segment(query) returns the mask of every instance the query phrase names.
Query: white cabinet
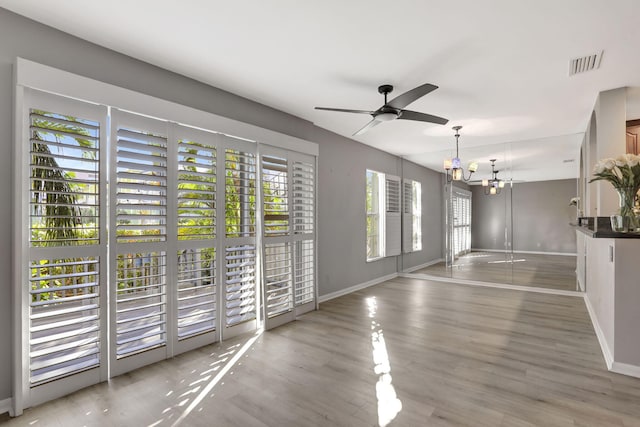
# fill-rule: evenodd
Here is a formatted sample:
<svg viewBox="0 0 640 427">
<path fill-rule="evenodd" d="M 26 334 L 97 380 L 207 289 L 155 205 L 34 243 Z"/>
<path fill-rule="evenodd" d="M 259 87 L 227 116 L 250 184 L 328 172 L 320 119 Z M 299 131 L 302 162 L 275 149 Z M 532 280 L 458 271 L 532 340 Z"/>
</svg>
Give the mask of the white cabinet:
<svg viewBox="0 0 640 427">
<path fill-rule="evenodd" d="M 632 238 L 595 238 L 583 235 L 585 240 L 586 262 L 584 268 L 586 284 L 587 305 L 604 355 L 609 369 L 619 373 L 640 377 L 640 341 L 638 333 L 640 329 L 640 312 L 638 308 L 640 303 L 640 239 Z"/>
<path fill-rule="evenodd" d="M 577 237 L 576 241 L 577 247 L 576 274 L 578 285 L 579 290 L 583 292 L 586 290 L 587 281 L 586 260 L 587 253 L 586 250 L 587 238 L 585 234 L 578 230 L 576 231 Z"/>
</svg>

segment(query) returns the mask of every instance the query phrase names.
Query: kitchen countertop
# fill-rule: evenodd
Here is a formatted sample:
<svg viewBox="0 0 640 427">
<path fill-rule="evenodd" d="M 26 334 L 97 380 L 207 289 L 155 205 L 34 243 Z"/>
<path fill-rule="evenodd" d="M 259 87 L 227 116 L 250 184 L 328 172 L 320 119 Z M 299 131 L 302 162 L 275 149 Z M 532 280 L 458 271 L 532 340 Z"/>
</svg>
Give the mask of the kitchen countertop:
<svg viewBox="0 0 640 427">
<path fill-rule="evenodd" d="M 579 231 L 588 236 L 594 238 L 611 238 L 636 239 L 640 239 L 640 232 L 615 232 L 611 230 L 610 221 L 609 217 L 590 217 L 586 218 L 579 218 L 577 223 L 569 223 Z"/>
</svg>

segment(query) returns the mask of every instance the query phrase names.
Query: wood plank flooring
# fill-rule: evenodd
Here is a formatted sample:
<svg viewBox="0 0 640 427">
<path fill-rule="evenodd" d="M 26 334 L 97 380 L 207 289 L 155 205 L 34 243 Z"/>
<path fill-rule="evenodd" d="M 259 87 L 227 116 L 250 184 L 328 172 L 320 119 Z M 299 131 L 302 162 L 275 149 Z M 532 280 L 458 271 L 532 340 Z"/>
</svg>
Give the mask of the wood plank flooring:
<svg viewBox="0 0 640 427">
<path fill-rule="evenodd" d="M 521 426 L 640 426 L 640 380 L 608 372 L 582 298 L 398 278 L 321 304 L 320 310 L 306 314 L 294 322 L 259 335 L 250 334 L 184 354 L 173 359 L 146 367 L 26 411 L 23 416 L 13 419 L 0 419 L 6 426 L 279 426 Z"/>
<path fill-rule="evenodd" d="M 569 291 L 577 291 L 576 270 L 576 256 L 513 253 L 513 255 L 501 253 L 474 251 L 457 259 L 451 268 L 447 268 L 444 262 L 420 269 L 412 273 L 417 274 L 425 274 L 434 276 L 494 283 L 511 284 L 515 285 Z"/>
</svg>

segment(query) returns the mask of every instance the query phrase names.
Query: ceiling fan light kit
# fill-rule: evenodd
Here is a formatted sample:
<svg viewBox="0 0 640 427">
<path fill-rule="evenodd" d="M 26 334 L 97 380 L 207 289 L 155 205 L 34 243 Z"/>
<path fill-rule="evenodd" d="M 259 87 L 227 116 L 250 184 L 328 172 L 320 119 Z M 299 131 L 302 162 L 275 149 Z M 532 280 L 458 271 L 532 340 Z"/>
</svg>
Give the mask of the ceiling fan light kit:
<svg viewBox="0 0 640 427">
<path fill-rule="evenodd" d="M 348 109 L 324 107 L 314 107 L 319 110 L 360 114 L 371 114 L 372 120 L 366 124 L 360 129 L 353 134 L 354 137 L 362 134 L 371 128 L 383 122 L 393 121 L 397 119 L 433 123 L 443 125 L 449 122 L 447 119 L 429 114 L 407 110 L 403 110 L 406 106 L 439 87 L 427 83 L 410 90 L 389 101 L 387 99 L 388 94 L 393 91 L 393 86 L 388 84 L 378 86 L 378 92 L 384 95 L 384 105 L 374 111 Z"/>
<path fill-rule="evenodd" d="M 484 188 L 484 195 L 495 195 L 500 194 L 502 189 L 505 185 L 505 181 L 497 178 L 497 175 L 499 171 L 495 169 L 495 161 L 498 159 L 491 159 L 492 173 L 492 179 L 482 179 L 482 185 Z"/>
<path fill-rule="evenodd" d="M 446 172 L 447 183 L 454 181 L 469 181 L 474 172 L 476 172 L 478 168 L 477 162 L 470 162 L 467 168 L 469 172 L 469 176 L 465 177 L 461 161 L 459 157 L 459 138 L 460 136 L 459 131 L 463 126 L 455 126 L 452 128 L 455 132 L 456 144 L 456 156 L 453 158 L 444 160 L 444 168 Z"/>
</svg>

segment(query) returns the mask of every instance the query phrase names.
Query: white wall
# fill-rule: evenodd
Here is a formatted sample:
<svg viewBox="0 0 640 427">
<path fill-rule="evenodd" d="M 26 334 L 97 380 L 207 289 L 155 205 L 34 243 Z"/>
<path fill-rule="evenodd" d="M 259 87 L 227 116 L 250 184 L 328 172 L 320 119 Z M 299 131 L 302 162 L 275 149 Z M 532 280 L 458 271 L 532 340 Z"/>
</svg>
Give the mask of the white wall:
<svg viewBox="0 0 640 427">
<path fill-rule="evenodd" d="M 317 127 L 307 121 L 106 49 L 26 19 L 0 8 L 0 143 L 7 155 L 0 156 L 0 197 L 5 203 L 0 204 L 0 259 L 0 291 L 9 296 L 14 285 L 11 281 L 11 193 L 13 177 L 11 159 L 12 144 L 12 102 L 13 78 L 12 67 L 16 57 L 20 57 L 105 82 L 314 142 L 319 143 L 318 196 L 318 287 L 321 296 L 387 275 L 396 273 L 399 260 L 393 257 L 370 263 L 365 263 L 365 168 L 400 175 L 401 168 L 400 159 Z M 423 180 L 423 206 L 428 206 L 434 217 L 422 218 L 427 227 L 423 232 L 423 246 L 430 249 L 423 251 L 423 262 L 429 261 L 428 257 L 440 258 L 441 241 L 440 219 L 435 212 L 440 212 L 441 197 L 439 192 L 431 194 L 440 184 L 439 174 L 417 167 Z M 11 396 L 11 346 L 5 345 L 0 348 L 0 401 Z M 11 297 L 0 298 L 0 343 L 11 343 L 12 311 Z"/>
<path fill-rule="evenodd" d="M 597 155 L 595 161 L 605 158 L 620 156 L 626 152 L 626 110 L 627 88 L 619 88 L 599 93 L 594 109 L 597 137 L 596 149 Z M 598 181 L 589 185 L 596 185 L 596 211 L 594 216 L 608 216 L 615 213 L 619 207 L 619 199 L 612 185 L 606 181 Z"/>
</svg>

